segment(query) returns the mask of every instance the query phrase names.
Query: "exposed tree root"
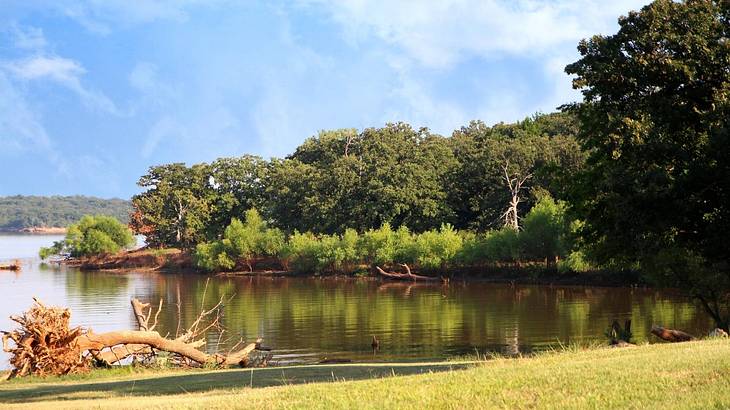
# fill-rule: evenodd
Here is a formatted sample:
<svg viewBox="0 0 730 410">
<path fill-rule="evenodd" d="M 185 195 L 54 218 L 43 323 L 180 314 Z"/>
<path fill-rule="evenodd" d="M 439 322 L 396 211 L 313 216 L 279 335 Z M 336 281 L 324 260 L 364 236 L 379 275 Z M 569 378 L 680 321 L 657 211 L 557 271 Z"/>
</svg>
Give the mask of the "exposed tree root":
<svg viewBox="0 0 730 410">
<path fill-rule="evenodd" d="M 205 344 L 205 340 L 199 337 L 213 327 L 222 331 L 220 324 L 220 310 L 223 300 L 210 310 L 203 311 L 189 329 L 174 339 L 163 337 L 155 330 L 162 305 L 161 299 L 154 315 L 149 303 L 143 303 L 136 299 L 132 299 L 132 306 L 140 330 L 115 331 L 97 334 L 91 330 L 80 327 L 70 328 L 70 310 L 65 308 L 49 307 L 34 298 L 34 305 L 21 316 L 14 316 L 10 318 L 21 326 L 17 330 L 2 332 L 3 350 L 11 354 L 10 364 L 13 368 L 8 377 L 35 375 L 59 375 L 86 371 L 94 364 L 111 365 L 131 356 L 144 360 L 155 356 L 159 350 L 172 354 L 174 362 L 182 365 L 249 366 L 249 356 L 257 347 L 261 340 L 246 345 L 240 350 L 226 354 L 216 353 L 210 354 L 197 349 Z"/>
</svg>

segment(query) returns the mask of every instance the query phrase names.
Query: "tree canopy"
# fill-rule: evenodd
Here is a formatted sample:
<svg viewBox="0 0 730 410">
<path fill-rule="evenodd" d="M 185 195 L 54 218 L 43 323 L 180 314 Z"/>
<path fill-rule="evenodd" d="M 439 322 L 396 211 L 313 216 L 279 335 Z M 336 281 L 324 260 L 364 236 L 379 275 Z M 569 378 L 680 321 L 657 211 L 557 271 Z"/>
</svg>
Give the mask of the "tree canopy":
<svg viewBox="0 0 730 410">
<path fill-rule="evenodd" d="M 383 128 L 347 129 L 324 131 L 306 140 L 287 158 L 267 161 L 257 157 L 221 158 L 209 164 L 197 164 L 190 167 L 178 163 L 152 167 L 137 183 L 146 190 L 133 198 L 134 211 L 130 223 L 136 232 L 146 235 L 151 245 L 192 247 L 201 242 L 218 240 L 234 218 L 242 218 L 247 210 L 257 208 L 268 223 L 288 233 L 295 231 L 342 235 L 348 228 L 363 232 L 387 224 L 395 229 L 404 226 L 416 232 L 440 228 L 442 224 L 449 223 L 456 227 L 484 231 L 502 226 L 501 217 L 511 198 L 503 177 L 505 166 L 510 174 L 531 174 L 531 179 L 521 192 L 520 215 L 526 213 L 534 203 L 533 190 L 543 189 L 560 199 L 565 186 L 560 182 L 582 167 L 583 155 L 575 139 L 575 122 L 571 114 L 556 113 L 545 115 L 537 115 L 515 124 L 498 124 L 491 128 L 477 121 L 455 132 L 450 138 L 437 135 L 424 128 L 416 129 L 405 123 L 386 124 Z"/>
<path fill-rule="evenodd" d="M 587 165 L 576 181 L 571 198 L 575 210 L 586 221 L 581 232 L 586 242 L 592 245 L 592 256 L 601 263 L 628 267 L 639 266 L 663 283 L 687 289 L 700 300 L 721 327 L 727 329 L 730 318 L 730 253 L 726 238 L 730 225 L 730 54 L 730 5 L 727 1 L 695 0 L 676 1 L 659 0 L 619 20 L 620 30 L 614 35 L 593 37 L 580 43 L 581 59 L 566 67 L 566 72 L 575 76 L 574 87 L 583 90 L 583 102 L 567 107 L 580 121 L 579 141 L 588 153 Z"/>
</svg>

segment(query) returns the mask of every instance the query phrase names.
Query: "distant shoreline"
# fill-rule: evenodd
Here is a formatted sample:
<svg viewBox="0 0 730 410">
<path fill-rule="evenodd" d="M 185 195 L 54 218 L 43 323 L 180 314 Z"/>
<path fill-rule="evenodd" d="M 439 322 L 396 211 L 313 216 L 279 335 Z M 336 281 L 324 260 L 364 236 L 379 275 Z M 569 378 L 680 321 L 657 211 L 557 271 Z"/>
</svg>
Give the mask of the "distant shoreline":
<svg viewBox="0 0 730 410">
<path fill-rule="evenodd" d="M 0 228 L 0 233 L 18 233 L 41 234 L 64 234 L 67 232 L 67 228 L 63 227 L 25 227 L 27 228 L 14 229 Z"/>
</svg>

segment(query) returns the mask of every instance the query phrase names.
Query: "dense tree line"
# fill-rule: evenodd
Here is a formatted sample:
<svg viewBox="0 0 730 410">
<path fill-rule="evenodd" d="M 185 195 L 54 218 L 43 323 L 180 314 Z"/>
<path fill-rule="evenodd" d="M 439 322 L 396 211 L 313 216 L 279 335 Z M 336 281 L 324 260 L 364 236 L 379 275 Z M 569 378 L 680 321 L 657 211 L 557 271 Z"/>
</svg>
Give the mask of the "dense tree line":
<svg viewBox="0 0 730 410">
<path fill-rule="evenodd" d="M 89 214 L 95 214 L 112 216 L 122 222 L 127 223 L 131 209 L 131 205 L 129 201 L 118 199 L 105 199 L 83 196 L 9 196 L 0 198 L 0 230 L 17 230 L 33 227 L 66 227 L 76 222 L 83 216 Z"/>
<path fill-rule="evenodd" d="M 189 167 L 179 163 L 152 167 L 138 182 L 146 190 L 132 199 L 134 207 L 131 224 L 136 231 L 147 236 L 150 243 L 162 246 L 192 247 L 198 243 L 220 239 L 233 218 L 242 218 L 246 210 L 256 208 L 269 224 L 289 234 L 295 231 L 319 234 L 342 234 L 349 228 L 361 232 L 388 224 L 395 229 L 403 226 L 415 232 L 437 229 L 446 222 L 459 229 L 471 229 L 481 232 L 505 225 L 503 216 L 514 198 L 519 218 L 530 209 L 539 193 L 546 192 L 559 199 L 564 193 L 564 181 L 581 168 L 584 156 L 575 138 L 576 126 L 571 114 L 556 113 L 536 116 L 514 124 L 499 124 L 489 127 L 478 121 L 458 130 L 450 137 L 437 136 L 424 128 L 416 130 L 406 123 L 389 124 L 381 128 L 369 128 L 359 132 L 349 129 L 322 132 L 308 139 L 286 158 L 267 161 L 255 156 L 219 159 L 209 164 L 197 164 Z M 515 195 L 509 190 L 510 180 L 526 178 L 525 183 Z"/>
</svg>

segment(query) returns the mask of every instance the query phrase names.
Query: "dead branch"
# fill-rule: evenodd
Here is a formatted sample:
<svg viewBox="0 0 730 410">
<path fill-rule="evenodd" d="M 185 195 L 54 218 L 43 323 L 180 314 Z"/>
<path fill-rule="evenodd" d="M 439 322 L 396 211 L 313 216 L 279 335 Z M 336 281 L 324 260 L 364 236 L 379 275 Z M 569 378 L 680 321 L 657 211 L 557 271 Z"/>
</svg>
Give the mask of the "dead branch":
<svg viewBox="0 0 730 410">
<path fill-rule="evenodd" d="M 203 312 L 185 334 L 174 339 L 169 339 L 154 331 L 162 306 L 161 300 L 154 316 L 153 326 L 149 325 L 153 310 L 149 304 L 133 299 L 131 303 L 140 330 L 115 331 L 96 334 L 90 329 L 84 329 L 80 327 L 70 328 L 70 309 L 47 307 L 34 298 L 35 304 L 23 315 L 10 318 L 21 326 L 14 331 L 2 332 L 3 350 L 11 354 L 12 373 L 8 377 L 23 376 L 30 374 L 43 375 L 53 374 L 58 375 L 87 370 L 94 362 L 111 365 L 131 356 L 138 357 L 148 357 L 154 355 L 156 350 L 172 353 L 179 363 L 193 362 L 199 365 L 229 366 L 236 365 L 245 366 L 249 364 L 248 355 L 256 349 L 261 340 L 248 344 L 240 350 L 224 355 L 219 353 L 210 354 L 197 349 L 205 344 L 205 339 L 193 340 L 214 326 L 220 327 L 220 309 L 223 299 L 213 308 Z M 207 319 L 212 321 L 206 325 L 200 326 Z"/>
<path fill-rule="evenodd" d="M 409 267 L 405 264 L 401 264 L 401 266 L 404 266 L 406 270 L 406 273 L 386 272 L 378 266 L 375 267 L 378 273 L 382 276 L 389 279 L 401 280 L 424 281 L 441 281 L 441 278 L 437 277 L 424 276 L 412 274 Z"/>
</svg>

